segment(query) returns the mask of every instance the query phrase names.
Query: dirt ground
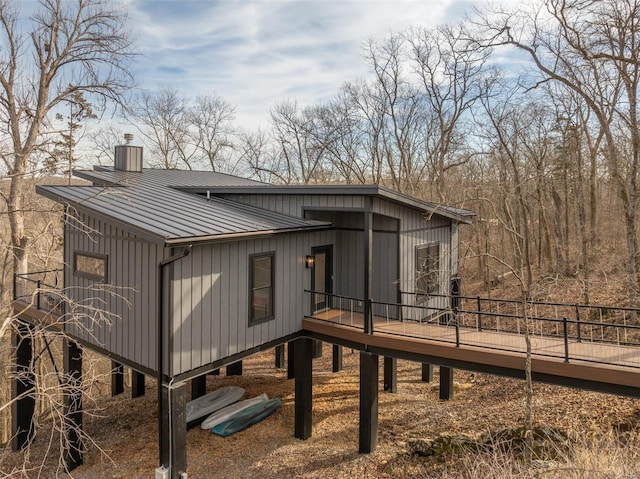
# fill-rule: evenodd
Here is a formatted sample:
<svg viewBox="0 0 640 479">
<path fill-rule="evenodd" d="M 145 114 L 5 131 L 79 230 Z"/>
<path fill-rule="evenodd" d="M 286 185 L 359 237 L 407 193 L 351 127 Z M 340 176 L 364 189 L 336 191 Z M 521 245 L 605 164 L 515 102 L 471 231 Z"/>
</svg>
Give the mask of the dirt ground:
<svg viewBox="0 0 640 479">
<path fill-rule="evenodd" d="M 421 382 L 421 364 L 398 360 L 398 392 L 393 394 L 381 391 L 379 398 L 379 440 L 376 452 L 366 455 L 358 454 L 358 353 L 345 349 L 344 354 L 344 371 L 331 373 L 331 347 L 325 344 L 323 357 L 314 361 L 313 403 L 313 437 L 303 442 L 293 437 L 294 411 L 294 380 L 286 380 L 286 370 L 275 369 L 273 349 L 244 361 L 244 376 L 208 376 L 206 388 L 210 391 L 225 385 L 237 385 L 246 388 L 246 398 L 267 392 L 270 397 L 280 397 L 284 404 L 275 414 L 249 429 L 227 438 L 218 437 L 197 427 L 187 431 L 189 478 L 245 479 L 256 478 L 377 478 L 410 477 L 439 477 L 443 463 L 409 455 L 407 441 L 417 438 L 433 438 L 442 433 L 477 435 L 490 430 L 523 424 L 524 385 L 522 381 L 460 371 L 455 372 L 455 397 L 449 401 L 439 401 L 437 367 L 434 383 Z M 102 396 L 96 401 L 100 410 L 94 415 L 85 414 L 85 429 L 95 442 L 85 454 L 85 464 L 71 473 L 76 479 L 151 478 L 158 464 L 156 400 L 155 384 L 149 379 L 145 397 L 131 399 L 129 388 L 119 397 Z M 554 386 L 537 385 L 535 393 L 535 423 L 563 427 L 573 432 L 604 430 L 638 421 L 640 401 Z M 27 477 L 56 477 L 56 462 L 52 458 L 41 464 L 50 437 L 44 427 L 31 449 L 30 464 L 34 468 Z M 4 452 L 0 469 L 6 473 L 22 462 L 23 454 Z M 382 359 L 380 374 L 382 390 Z"/>
</svg>

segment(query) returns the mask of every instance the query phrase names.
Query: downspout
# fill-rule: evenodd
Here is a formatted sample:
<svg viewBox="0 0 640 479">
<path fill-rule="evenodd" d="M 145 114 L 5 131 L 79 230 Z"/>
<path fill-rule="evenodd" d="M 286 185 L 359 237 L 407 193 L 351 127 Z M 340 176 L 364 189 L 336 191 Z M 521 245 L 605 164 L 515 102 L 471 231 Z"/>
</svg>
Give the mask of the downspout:
<svg viewBox="0 0 640 479">
<path fill-rule="evenodd" d="M 163 424 L 163 419 L 161 406 L 162 402 L 163 366 L 163 333 L 164 297 L 163 293 L 164 289 L 164 268 L 168 265 L 187 256 L 191 252 L 192 245 L 188 245 L 180 254 L 174 255 L 159 262 L 158 265 L 158 280 L 157 303 L 157 352 L 156 356 L 157 360 L 157 378 L 158 400 L 158 431 L 160 436 L 162 434 Z M 163 466 L 163 458 L 162 441 L 160 441 L 159 456 L 159 464 Z"/>
</svg>

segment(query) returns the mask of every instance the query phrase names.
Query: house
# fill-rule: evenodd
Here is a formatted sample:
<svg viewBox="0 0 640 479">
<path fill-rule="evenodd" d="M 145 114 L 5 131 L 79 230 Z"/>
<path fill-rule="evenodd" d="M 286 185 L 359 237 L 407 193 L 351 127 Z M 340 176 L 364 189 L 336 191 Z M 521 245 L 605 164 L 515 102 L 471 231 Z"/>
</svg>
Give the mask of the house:
<svg viewBox="0 0 640 479">
<path fill-rule="evenodd" d="M 385 314 L 392 319 L 414 319 L 417 310 L 422 317 L 435 317 L 449 308 L 451 288 L 458 274 L 459 226 L 471 222 L 470 212 L 425 202 L 378 185 L 316 185 L 276 186 L 214 172 L 143 169 L 142 148 L 129 143 L 116 147 L 114 166 L 73 172 L 92 185 L 38 186 L 36 192 L 64 206 L 64 287 L 70 299 L 64 328 L 69 338 L 65 364 L 71 374 L 81 375 L 81 347 L 92 349 L 135 371 L 134 382 L 144 384 L 144 375 L 157 379 L 159 386 L 160 465 L 171 466 L 171 478 L 186 471 L 184 408 L 187 384 L 220 367 L 231 365 L 256 352 L 290 343 L 289 355 L 296 379 L 296 437 L 307 438 L 311 432 L 311 395 L 310 342 L 297 340 L 304 338 L 303 319 L 310 314 L 338 307 L 369 319 L 374 314 Z M 369 436 L 361 440 L 361 452 L 375 448 L 375 424 L 369 424 Z M 70 466 L 81 463 L 80 451 L 70 452 Z M 400 304 L 419 304 L 423 308 L 404 311 Z M 380 304 L 387 305 L 384 313 L 376 311 Z M 75 414 L 81 426 L 80 407 Z M 103 314 L 96 322 L 95 311 Z"/>
</svg>

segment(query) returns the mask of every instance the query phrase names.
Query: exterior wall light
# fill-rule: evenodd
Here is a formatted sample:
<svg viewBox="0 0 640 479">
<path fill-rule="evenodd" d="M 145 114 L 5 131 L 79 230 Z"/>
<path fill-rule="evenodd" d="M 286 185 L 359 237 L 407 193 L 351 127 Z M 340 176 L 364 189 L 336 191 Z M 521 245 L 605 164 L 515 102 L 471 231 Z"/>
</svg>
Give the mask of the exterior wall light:
<svg viewBox="0 0 640 479">
<path fill-rule="evenodd" d="M 311 255 L 307 255 L 305 259 L 305 267 L 308 269 L 310 269 L 314 267 L 315 260 L 315 256 Z"/>
</svg>

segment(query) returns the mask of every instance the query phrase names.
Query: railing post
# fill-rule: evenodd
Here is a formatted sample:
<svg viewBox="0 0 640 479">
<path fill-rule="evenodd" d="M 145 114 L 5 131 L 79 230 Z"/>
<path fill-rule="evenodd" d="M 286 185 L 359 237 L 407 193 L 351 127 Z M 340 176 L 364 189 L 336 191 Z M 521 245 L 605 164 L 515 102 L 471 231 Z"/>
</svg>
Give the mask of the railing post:
<svg viewBox="0 0 640 479">
<path fill-rule="evenodd" d="M 459 319 L 459 311 L 457 307 L 454 310 L 455 332 L 456 330 L 456 347 L 460 348 L 460 340 Z"/>
<path fill-rule="evenodd" d="M 367 297 L 366 302 L 366 306 L 364 310 L 365 314 L 365 334 L 374 334 L 373 320 L 372 299 Z"/>
<path fill-rule="evenodd" d="M 477 313 L 478 325 L 478 329 L 481 333 L 482 329 L 483 331 L 482 322 L 481 304 L 481 300 L 480 296 L 477 296 Z"/>
<path fill-rule="evenodd" d="M 576 317 L 577 337 L 577 342 L 580 343 L 581 341 L 581 328 L 580 319 L 579 308 L 578 304 L 575 305 Z"/>
<path fill-rule="evenodd" d="M 36 305 L 38 310 L 42 309 L 41 308 L 41 281 L 39 278 L 37 281 L 37 286 Z"/>
<path fill-rule="evenodd" d="M 568 332 L 568 319 L 565 317 L 563 317 L 564 342 L 564 354 L 565 358 L 564 359 L 565 363 L 569 363 L 569 353 Z"/>
</svg>

